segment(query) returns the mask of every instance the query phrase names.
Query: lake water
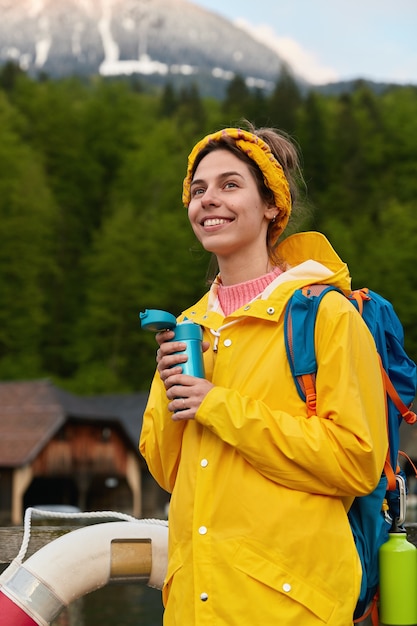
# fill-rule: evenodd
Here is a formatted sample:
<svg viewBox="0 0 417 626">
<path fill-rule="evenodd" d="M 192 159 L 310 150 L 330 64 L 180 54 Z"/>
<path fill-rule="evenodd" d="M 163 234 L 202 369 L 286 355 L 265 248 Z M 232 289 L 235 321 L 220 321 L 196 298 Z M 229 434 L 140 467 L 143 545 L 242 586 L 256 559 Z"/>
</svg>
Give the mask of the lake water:
<svg viewBox="0 0 417 626">
<path fill-rule="evenodd" d="M 138 583 L 139 584 L 117 584 L 109 585 L 90 594 L 76 601 L 63 611 L 53 623 L 52 626 L 162 626 L 162 610 L 161 592 Z"/>
</svg>

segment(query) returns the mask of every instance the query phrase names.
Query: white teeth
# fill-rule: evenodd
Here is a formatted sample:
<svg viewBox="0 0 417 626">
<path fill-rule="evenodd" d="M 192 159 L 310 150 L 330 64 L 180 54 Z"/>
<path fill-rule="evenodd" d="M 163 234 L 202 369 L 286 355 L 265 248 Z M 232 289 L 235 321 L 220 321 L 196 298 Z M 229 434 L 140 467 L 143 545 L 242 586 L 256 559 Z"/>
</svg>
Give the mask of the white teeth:
<svg viewBox="0 0 417 626">
<path fill-rule="evenodd" d="M 229 220 L 218 218 L 211 218 L 213 219 L 208 219 L 204 221 L 204 226 L 206 227 L 210 226 L 214 226 L 227 223 L 229 222 Z"/>
</svg>

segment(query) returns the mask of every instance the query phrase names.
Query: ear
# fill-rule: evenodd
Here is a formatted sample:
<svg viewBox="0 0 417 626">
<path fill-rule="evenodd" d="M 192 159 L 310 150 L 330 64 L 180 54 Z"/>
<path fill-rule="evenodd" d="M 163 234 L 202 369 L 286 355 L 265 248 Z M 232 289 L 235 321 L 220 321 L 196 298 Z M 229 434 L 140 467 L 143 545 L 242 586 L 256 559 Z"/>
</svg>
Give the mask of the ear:
<svg viewBox="0 0 417 626">
<path fill-rule="evenodd" d="M 266 219 L 270 221 L 274 219 L 279 212 L 278 208 L 273 204 L 269 204 L 265 209 L 264 214 Z"/>
</svg>

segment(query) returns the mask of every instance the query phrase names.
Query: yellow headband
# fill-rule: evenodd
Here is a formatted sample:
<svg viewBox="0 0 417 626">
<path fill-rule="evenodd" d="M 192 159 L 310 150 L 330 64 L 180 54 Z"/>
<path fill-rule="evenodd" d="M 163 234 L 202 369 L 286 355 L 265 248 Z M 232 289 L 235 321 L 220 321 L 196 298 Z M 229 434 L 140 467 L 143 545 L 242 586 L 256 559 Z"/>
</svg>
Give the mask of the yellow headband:
<svg viewBox="0 0 417 626">
<path fill-rule="evenodd" d="M 273 193 L 276 206 L 279 212 L 270 228 L 271 243 L 275 243 L 287 224 L 291 211 L 291 195 L 288 181 L 281 165 L 272 153 L 268 145 L 260 138 L 254 134 L 237 128 L 227 128 L 215 133 L 207 135 L 195 145 L 188 158 L 188 165 L 186 177 L 183 184 L 183 204 L 188 207 L 191 197 L 190 192 L 194 163 L 199 153 L 211 142 L 218 142 L 227 137 L 232 138 L 239 149 L 243 152 L 257 164 L 263 174 L 265 184 Z"/>
</svg>

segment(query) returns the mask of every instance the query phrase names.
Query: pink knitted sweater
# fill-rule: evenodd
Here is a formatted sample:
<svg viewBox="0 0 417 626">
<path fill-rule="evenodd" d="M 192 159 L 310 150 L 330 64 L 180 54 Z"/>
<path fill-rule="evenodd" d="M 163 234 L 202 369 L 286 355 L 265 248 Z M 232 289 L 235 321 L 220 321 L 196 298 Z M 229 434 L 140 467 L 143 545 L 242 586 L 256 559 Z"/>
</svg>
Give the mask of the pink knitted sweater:
<svg viewBox="0 0 417 626">
<path fill-rule="evenodd" d="M 275 278 L 281 274 L 283 270 L 276 266 L 268 273 L 255 279 L 228 286 L 224 286 L 220 279 L 218 286 L 218 296 L 221 307 L 225 315 L 229 315 L 245 304 L 257 297 Z"/>
</svg>

